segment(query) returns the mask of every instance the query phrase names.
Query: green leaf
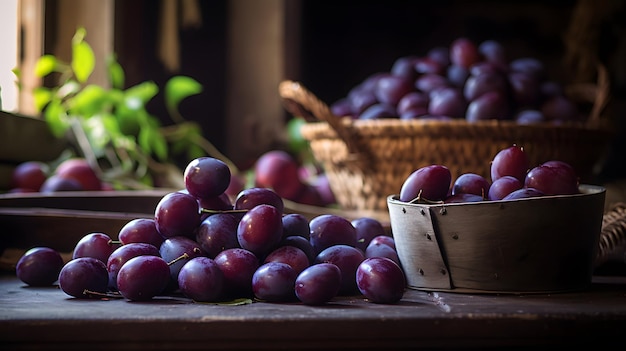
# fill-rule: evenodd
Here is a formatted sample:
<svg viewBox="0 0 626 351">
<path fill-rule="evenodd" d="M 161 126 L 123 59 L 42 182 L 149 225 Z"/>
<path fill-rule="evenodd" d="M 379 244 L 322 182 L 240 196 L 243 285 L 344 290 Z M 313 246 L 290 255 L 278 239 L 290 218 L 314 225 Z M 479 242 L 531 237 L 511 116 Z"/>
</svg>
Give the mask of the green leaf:
<svg viewBox="0 0 626 351">
<path fill-rule="evenodd" d="M 251 304 L 253 303 L 253 300 L 249 298 L 236 298 L 236 299 L 225 301 L 210 302 L 196 301 L 194 299 L 194 303 L 205 304 L 214 305 L 231 306 L 235 306 Z"/>
<path fill-rule="evenodd" d="M 202 148 L 195 144 L 191 144 L 193 145 L 190 145 L 187 151 L 187 155 L 188 159 L 192 160 L 201 157 L 206 156 L 206 153 Z"/>
<path fill-rule="evenodd" d="M 109 101 L 117 107 L 121 106 L 123 104 L 124 100 L 124 93 L 121 89 L 112 88 L 108 90 L 108 95 Z"/>
<path fill-rule="evenodd" d="M 255 187 L 255 173 L 254 168 L 251 168 L 244 172 L 244 176 L 245 182 L 244 188 L 248 188 Z"/>
<path fill-rule="evenodd" d="M 151 128 L 155 130 L 155 133 L 157 133 L 161 135 L 159 128 L 161 127 L 161 123 L 159 119 L 158 118 L 147 113 L 147 110 L 144 115 L 141 116 L 141 123 L 144 123 Z"/>
<path fill-rule="evenodd" d="M 50 128 L 51 132 L 57 137 L 63 137 L 70 125 L 65 121 L 65 111 L 61 105 L 61 101 L 57 99 L 53 99 L 47 107 L 44 114 L 47 123 Z"/>
<path fill-rule="evenodd" d="M 152 82 L 143 82 L 124 91 L 122 101 L 117 107 L 117 115 L 121 130 L 126 134 L 138 135 L 140 128 L 149 127 L 157 128 L 161 125 L 150 120 L 150 117 L 145 108 L 146 103 L 154 97 L 158 92 L 158 88 L 156 84 Z"/>
<path fill-rule="evenodd" d="M 193 122 L 185 122 L 176 125 L 177 132 L 169 135 L 169 140 L 171 144 L 171 152 L 175 155 L 184 155 L 189 159 L 194 159 L 199 157 L 206 156 L 207 153 L 196 141 L 202 139 L 202 131 L 199 125 Z"/>
<path fill-rule="evenodd" d="M 120 129 L 123 134 L 136 136 L 138 134 L 141 127 L 145 122 L 147 112 L 144 110 L 135 111 L 124 108 L 118 108 L 116 111 L 116 115 L 118 123 Z"/>
<path fill-rule="evenodd" d="M 155 83 L 151 81 L 147 81 L 136 85 L 125 90 L 125 98 L 127 106 L 131 109 L 136 110 L 143 107 L 148 102 L 158 93 L 159 89 Z"/>
<path fill-rule="evenodd" d="M 134 113 L 141 110 L 145 110 L 145 104 L 143 100 L 137 96 L 129 96 L 129 95 L 125 93 L 124 95 L 123 104 L 120 105 L 120 109 L 127 112 L 132 113 Z"/>
<path fill-rule="evenodd" d="M 44 77 L 53 72 L 57 65 L 57 60 L 55 56 L 51 55 L 43 55 L 37 60 L 35 65 L 34 72 L 37 77 Z"/>
<path fill-rule="evenodd" d="M 158 129 L 144 127 L 139 130 L 138 140 L 140 147 L 147 153 L 153 153 L 159 159 L 163 161 L 167 159 L 167 144 L 165 138 L 159 133 Z"/>
<path fill-rule="evenodd" d="M 181 101 L 189 96 L 199 94 L 202 90 L 202 85 L 192 78 L 185 76 L 174 76 L 166 82 L 165 91 L 165 97 L 167 109 L 171 114 L 175 114 Z"/>
<path fill-rule="evenodd" d="M 87 118 L 101 113 L 111 109 L 111 101 L 110 101 L 108 92 L 100 86 L 96 85 L 87 85 L 84 89 L 77 93 L 75 97 L 69 103 L 69 108 L 72 114 L 81 116 Z"/>
<path fill-rule="evenodd" d="M 300 130 L 302 125 L 307 123 L 304 119 L 300 118 L 293 118 L 288 121 L 286 126 L 287 130 L 288 146 L 289 150 L 296 154 L 300 154 L 308 150 L 309 144 L 307 140 L 302 137 Z"/>
<path fill-rule="evenodd" d="M 107 69 L 112 87 L 118 89 L 123 89 L 125 82 L 125 75 L 124 71 L 122 67 L 116 59 L 117 58 L 113 55 L 107 59 Z"/>
<path fill-rule="evenodd" d="M 73 80 L 69 80 L 59 87 L 56 93 L 57 96 L 61 99 L 66 99 L 71 96 L 75 94 L 81 90 L 81 86 L 80 85 L 77 81 Z"/>
<path fill-rule="evenodd" d="M 123 103 L 118 105 L 116 109 L 115 114 L 120 131 L 125 134 L 132 135 L 137 135 L 140 128 L 138 115 L 143 111 L 145 114 L 145 110 L 137 111 L 132 110 L 127 107 L 125 103 Z"/>
<path fill-rule="evenodd" d="M 122 148 L 129 152 L 134 152 L 137 147 L 134 137 L 125 135 L 120 135 L 117 137 L 112 139 L 113 144 L 118 148 Z"/>
<path fill-rule="evenodd" d="M 95 56 L 93 51 L 91 47 L 88 43 L 81 40 L 82 41 L 73 41 L 72 50 L 72 59 L 71 66 L 77 80 L 81 83 L 85 83 L 93 71 L 95 67 Z"/>
<path fill-rule="evenodd" d="M 167 143 L 165 139 L 161 134 L 157 132 L 152 138 L 151 140 L 153 151 L 157 158 L 163 161 L 167 160 L 168 156 L 168 150 Z"/>
<path fill-rule="evenodd" d="M 138 137 L 138 143 L 141 149 L 148 154 L 152 153 L 151 146 L 151 140 L 150 140 L 153 134 L 154 134 L 152 130 L 148 128 L 142 128 L 139 130 Z"/>
<path fill-rule="evenodd" d="M 115 115 L 111 114 L 105 114 L 105 115 L 101 117 L 104 128 L 109 135 L 110 135 L 111 139 L 114 139 L 122 136 L 123 134 L 120 129 L 118 121 Z"/>
<path fill-rule="evenodd" d="M 35 106 L 37 112 L 42 112 L 44 108 L 51 100 L 53 95 L 50 89 L 43 87 L 35 87 L 32 92 Z"/>
<path fill-rule="evenodd" d="M 74 45 L 76 43 L 84 41 L 84 39 L 86 35 L 86 29 L 82 26 L 77 28 L 75 33 L 72 39 L 72 45 Z"/>
<path fill-rule="evenodd" d="M 18 89 L 18 90 L 22 90 L 23 89 L 22 78 L 22 71 L 17 67 L 16 67 L 11 70 L 13 72 L 17 79 L 15 82 Z"/>
<path fill-rule="evenodd" d="M 16 67 L 11 70 L 14 74 L 18 80 L 22 78 L 22 72 L 20 68 L 18 67 Z"/>
<path fill-rule="evenodd" d="M 105 155 L 106 149 L 111 139 L 111 135 L 107 130 L 102 115 L 95 115 L 90 118 L 83 121 L 83 127 L 88 139 L 93 152 L 98 157 Z"/>
</svg>

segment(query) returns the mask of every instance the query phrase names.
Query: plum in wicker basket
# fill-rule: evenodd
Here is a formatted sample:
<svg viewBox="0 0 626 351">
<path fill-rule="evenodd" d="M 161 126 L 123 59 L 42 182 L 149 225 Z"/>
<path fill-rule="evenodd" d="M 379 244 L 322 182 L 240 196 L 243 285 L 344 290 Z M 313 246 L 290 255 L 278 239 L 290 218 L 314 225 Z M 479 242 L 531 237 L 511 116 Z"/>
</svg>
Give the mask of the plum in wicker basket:
<svg viewBox="0 0 626 351">
<path fill-rule="evenodd" d="M 593 168 L 602 157 L 607 148 L 611 133 L 596 117 L 586 123 L 554 124 L 547 122 L 523 125 L 507 120 L 487 120 L 471 122 L 462 119 L 445 121 L 424 119 L 402 120 L 395 118 L 363 120 L 335 116 L 328 106 L 300 83 L 287 80 L 279 84 L 279 93 L 287 110 L 295 116 L 305 118 L 309 123 L 304 124 L 301 130 L 302 136 L 308 140 L 314 157 L 324 168 L 339 205 L 347 210 L 387 211 L 387 196 L 398 193 L 404 180 L 413 171 L 429 164 L 441 164 L 449 168 L 454 179 L 463 173 L 475 173 L 488 177 L 490 167 L 489 163 L 498 151 L 514 144 L 523 146 L 533 166 L 552 159 L 571 163 L 583 180 L 593 173 Z"/>
</svg>

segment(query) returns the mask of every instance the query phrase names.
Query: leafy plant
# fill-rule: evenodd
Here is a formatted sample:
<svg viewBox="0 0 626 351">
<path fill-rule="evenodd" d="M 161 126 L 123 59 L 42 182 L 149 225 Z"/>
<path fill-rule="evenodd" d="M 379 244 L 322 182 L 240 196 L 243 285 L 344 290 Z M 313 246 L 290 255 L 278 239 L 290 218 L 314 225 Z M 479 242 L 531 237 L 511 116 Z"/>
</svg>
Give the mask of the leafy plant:
<svg viewBox="0 0 626 351">
<path fill-rule="evenodd" d="M 183 155 L 189 159 L 207 155 L 219 158 L 228 164 L 234 174 L 238 172 L 237 167 L 215 148 L 213 144 L 202 136 L 201 128 L 197 123 L 184 119 L 178 108 L 181 102 L 188 97 L 202 92 L 202 85 L 192 78 L 185 76 L 174 76 L 167 81 L 164 89 L 165 105 L 173 124 L 165 125 L 148 111 L 146 106 L 159 92 L 159 87 L 152 81 L 146 81 L 124 89 L 125 72 L 114 56 L 108 58 L 106 64 L 110 88 L 88 83 L 95 66 L 96 60 L 92 48 L 85 39 L 87 30 L 78 28 L 73 37 L 71 63 L 66 63 L 52 55 L 44 55 L 37 60 L 34 73 L 39 77 L 58 76 L 58 85 L 51 87 L 38 87 L 32 92 L 37 110 L 47 122 L 53 134 L 59 137 L 69 137 L 79 154 L 87 159 L 101 174 L 103 180 L 111 182 L 116 189 L 150 188 L 155 185 L 153 180 L 168 174 L 173 169 L 175 156 Z M 177 176 L 169 178 L 174 180 L 183 178 Z M 19 71 L 14 71 L 19 80 Z"/>
</svg>

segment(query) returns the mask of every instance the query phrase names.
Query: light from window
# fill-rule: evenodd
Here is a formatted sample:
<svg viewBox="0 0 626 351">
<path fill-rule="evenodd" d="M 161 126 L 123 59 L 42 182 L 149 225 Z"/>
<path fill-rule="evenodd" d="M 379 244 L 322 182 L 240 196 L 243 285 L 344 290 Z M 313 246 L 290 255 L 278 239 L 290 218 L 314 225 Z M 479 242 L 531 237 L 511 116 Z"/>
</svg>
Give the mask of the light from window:
<svg viewBox="0 0 626 351">
<path fill-rule="evenodd" d="M 18 106 L 18 90 L 16 84 L 16 78 L 12 70 L 17 66 L 18 60 L 18 0 L 2 0 L 0 3 L 0 43 L 2 43 L 2 55 L 0 55 L 0 110 L 15 112 Z"/>
</svg>

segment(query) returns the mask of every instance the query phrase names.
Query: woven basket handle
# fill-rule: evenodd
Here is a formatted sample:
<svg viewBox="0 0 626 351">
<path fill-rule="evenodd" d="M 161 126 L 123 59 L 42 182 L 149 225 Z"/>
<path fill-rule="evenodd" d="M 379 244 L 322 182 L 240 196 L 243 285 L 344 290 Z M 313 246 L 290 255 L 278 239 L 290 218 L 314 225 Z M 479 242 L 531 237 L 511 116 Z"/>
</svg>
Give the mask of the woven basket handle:
<svg viewBox="0 0 626 351">
<path fill-rule="evenodd" d="M 622 202 L 618 202 L 612 204 L 603 216 L 603 220 L 599 243 L 599 249 L 596 257 L 595 264 L 596 267 L 608 261 L 613 256 L 620 253 L 625 261 L 626 259 L 626 253 L 625 249 L 626 241 L 626 203 Z"/>
<path fill-rule="evenodd" d="M 350 121 L 345 118 L 338 117 L 332 113 L 328 105 L 319 99 L 311 92 L 301 84 L 297 82 L 287 80 L 279 83 L 279 93 L 283 101 L 283 104 L 287 111 L 295 116 L 303 118 L 309 122 L 323 121 L 328 123 L 342 140 L 344 141 L 350 154 L 356 157 L 362 153 L 355 139 L 355 135 Z"/>
<path fill-rule="evenodd" d="M 611 85 L 608 70 L 604 65 L 598 65 L 597 79 L 597 83 L 580 83 L 572 85 L 566 88 L 566 95 L 578 102 L 589 102 L 593 104 L 587 121 L 590 126 L 601 125 L 603 121 L 603 114 L 611 98 Z"/>
</svg>

